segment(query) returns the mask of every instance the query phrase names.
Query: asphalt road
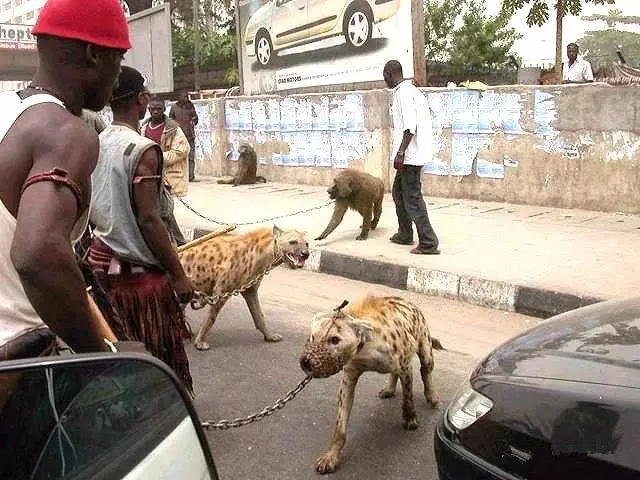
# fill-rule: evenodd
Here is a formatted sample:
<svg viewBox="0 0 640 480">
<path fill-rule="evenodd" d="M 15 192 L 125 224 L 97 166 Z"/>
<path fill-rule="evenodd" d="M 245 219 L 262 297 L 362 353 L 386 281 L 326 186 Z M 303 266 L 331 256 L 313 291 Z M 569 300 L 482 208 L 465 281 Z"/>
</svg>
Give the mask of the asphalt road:
<svg viewBox="0 0 640 480">
<path fill-rule="evenodd" d="M 430 297 L 306 271 L 294 271 L 280 267 L 266 277 L 261 288 L 261 300 L 268 326 L 285 337 L 280 343 L 266 343 L 255 328 L 242 297 L 233 297 L 223 309 L 208 338 L 212 350 L 201 353 L 188 344 L 192 372 L 198 395 L 195 402 L 201 420 L 233 419 L 255 413 L 274 402 L 297 384 L 304 376 L 297 363 L 313 313 L 332 309 L 344 299 L 354 300 L 368 293 L 401 295 L 421 306 L 429 321 L 432 335 L 440 339 L 447 351 L 435 353 L 435 382 L 442 399 L 440 409 L 429 409 L 424 397 L 416 358 L 414 381 L 414 396 L 421 425 L 415 432 L 402 429 L 400 388 L 395 399 L 379 400 L 376 395 L 386 378 L 371 371 L 360 378 L 349 425 L 343 459 L 332 479 L 397 479 L 402 480 L 437 479 L 433 450 L 434 426 L 438 416 L 463 382 L 468 372 L 481 357 L 508 338 L 538 321 L 529 317 L 487 309 L 436 297 Z M 273 415 L 258 422 L 235 429 L 207 433 L 221 480 L 300 480 L 321 478 L 313 469 L 314 460 L 327 450 L 334 425 L 336 398 L 339 375 L 326 379 L 315 379 L 292 401 Z M 194 331 L 200 326 L 206 310 L 188 313 Z"/>
</svg>

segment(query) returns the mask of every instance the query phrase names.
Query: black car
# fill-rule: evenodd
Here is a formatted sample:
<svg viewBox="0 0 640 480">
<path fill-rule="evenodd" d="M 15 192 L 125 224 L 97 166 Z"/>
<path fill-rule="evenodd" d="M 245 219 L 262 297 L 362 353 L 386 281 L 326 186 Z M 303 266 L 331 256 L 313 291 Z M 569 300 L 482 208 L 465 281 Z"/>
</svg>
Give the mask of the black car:
<svg viewBox="0 0 640 480">
<path fill-rule="evenodd" d="M 583 480 L 640 479 L 640 298 L 601 302 L 556 316 L 501 345 L 478 365 L 441 417 L 436 428 L 434 448 L 440 480 L 508 479 Z"/>
</svg>

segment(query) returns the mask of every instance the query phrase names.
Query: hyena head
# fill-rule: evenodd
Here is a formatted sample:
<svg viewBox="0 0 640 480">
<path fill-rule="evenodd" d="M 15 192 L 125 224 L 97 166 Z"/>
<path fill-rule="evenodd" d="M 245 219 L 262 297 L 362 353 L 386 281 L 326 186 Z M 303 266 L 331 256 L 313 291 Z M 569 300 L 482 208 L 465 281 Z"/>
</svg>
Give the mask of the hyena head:
<svg viewBox="0 0 640 480">
<path fill-rule="evenodd" d="M 361 348 L 366 343 L 373 339 L 373 329 L 367 321 L 355 318 L 343 311 L 341 306 L 331 312 L 316 315 L 312 321 L 310 334 L 304 346 L 304 350 L 299 360 L 301 368 L 306 374 L 316 378 L 325 378 L 338 373 Z"/>
<path fill-rule="evenodd" d="M 279 254 L 283 256 L 284 262 L 293 269 L 302 268 L 309 257 L 309 245 L 304 233 L 297 230 L 283 230 L 274 225 L 273 233 Z"/>
</svg>

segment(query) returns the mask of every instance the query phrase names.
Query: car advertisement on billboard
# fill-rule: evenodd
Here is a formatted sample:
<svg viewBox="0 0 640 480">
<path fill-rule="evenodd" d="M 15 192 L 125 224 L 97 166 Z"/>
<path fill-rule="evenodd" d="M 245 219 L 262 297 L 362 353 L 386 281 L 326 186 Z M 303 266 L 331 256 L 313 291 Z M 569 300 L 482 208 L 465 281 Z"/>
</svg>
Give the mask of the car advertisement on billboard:
<svg viewBox="0 0 640 480">
<path fill-rule="evenodd" d="M 239 0 L 238 7 L 239 32 L 241 39 L 242 81 L 244 94 L 261 94 L 284 90 L 335 84 L 375 81 L 382 81 L 382 69 L 387 60 L 396 59 L 402 63 L 406 77 L 413 77 L 413 50 L 411 22 L 411 0 Z"/>
</svg>

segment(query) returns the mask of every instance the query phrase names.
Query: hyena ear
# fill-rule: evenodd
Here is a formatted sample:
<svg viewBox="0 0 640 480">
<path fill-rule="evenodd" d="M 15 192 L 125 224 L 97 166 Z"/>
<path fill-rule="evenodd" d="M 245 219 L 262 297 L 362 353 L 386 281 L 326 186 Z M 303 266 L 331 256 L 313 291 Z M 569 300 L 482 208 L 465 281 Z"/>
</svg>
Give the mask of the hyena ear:
<svg viewBox="0 0 640 480">
<path fill-rule="evenodd" d="M 276 239 L 277 238 L 283 233 L 283 230 L 278 227 L 274 224 L 273 229 L 273 235 Z"/>
<path fill-rule="evenodd" d="M 366 343 L 373 340 L 374 336 L 374 329 L 368 321 L 364 320 L 353 320 L 349 322 L 350 327 L 352 328 L 358 339 L 359 347 L 360 348 Z"/>
</svg>

